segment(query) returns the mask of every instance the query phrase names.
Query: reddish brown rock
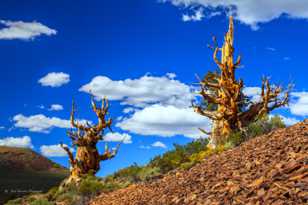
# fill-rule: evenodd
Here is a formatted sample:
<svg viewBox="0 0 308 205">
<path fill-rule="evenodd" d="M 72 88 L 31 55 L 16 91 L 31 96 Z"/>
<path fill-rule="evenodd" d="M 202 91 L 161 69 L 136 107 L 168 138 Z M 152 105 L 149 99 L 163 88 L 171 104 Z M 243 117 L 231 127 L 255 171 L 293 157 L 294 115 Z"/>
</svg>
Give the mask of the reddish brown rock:
<svg viewBox="0 0 308 205">
<path fill-rule="evenodd" d="M 270 133 L 253 139 L 245 143 L 238 147 L 210 157 L 206 159 L 201 163 L 186 171 L 180 170 L 171 172 L 161 179 L 148 183 L 128 186 L 129 187 L 106 194 L 102 194 L 93 200 L 90 205 L 166 205 L 171 204 L 186 205 L 227 205 L 232 204 L 255 205 L 259 204 L 286 205 L 299 205 L 308 203 L 308 120 L 291 127 L 274 131 Z"/>
</svg>

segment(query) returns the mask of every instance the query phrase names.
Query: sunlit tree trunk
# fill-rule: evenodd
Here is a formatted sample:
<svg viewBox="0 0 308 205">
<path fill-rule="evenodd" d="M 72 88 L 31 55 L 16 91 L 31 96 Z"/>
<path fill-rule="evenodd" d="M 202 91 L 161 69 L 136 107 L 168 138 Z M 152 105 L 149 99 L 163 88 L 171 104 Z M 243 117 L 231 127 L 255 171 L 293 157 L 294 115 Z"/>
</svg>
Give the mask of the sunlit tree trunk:
<svg viewBox="0 0 308 205">
<path fill-rule="evenodd" d="M 276 108 L 286 105 L 289 99 L 289 89 L 284 92 L 280 86 L 271 86 L 268 78 L 263 78 L 262 85 L 261 100 L 258 102 L 252 102 L 243 94 L 242 90 L 244 85 L 241 79 L 237 80 L 235 76 L 235 72 L 240 66 L 241 60 L 240 56 L 234 61 L 234 52 L 233 41 L 234 31 L 233 18 L 230 16 L 229 29 L 224 38 L 224 42 L 223 47 L 219 48 L 214 37 L 214 46 L 210 46 L 213 50 L 213 58 L 219 69 L 219 72 L 209 72 L 203 79 L 199 79 L 201 89 L 199 94 L 202 96 L 202 103 L 193 105 L 195 111 L 200 114 L 211 119 L 213 123 L 211 132 L 207 132 L 201 129 L 205 133 L 209 134 L 213 144 L 216 145 L 225 142 L 232 131 L 241 130 L 251 122 L 257 119 L 261 116 L 271 111 Z M 209 109 L 210 106 L 203 106 L 210 104 L 215 105 L 215 109 Z M 220 58 L 217 57 L 219 51 L 221 54 Z"/>
<path fill-rule="evenodd" d="M 73 105 L 70 120 L 71 124 L 74 129 L 67 132 L 72 141 L 73 146 L 76 148 L 76 153 L 75 157 L 70 149 L 65 145 L 61 144 L 62 148 L 66 151 L 69 157 L 70 165 L 71 165 L 69 178 L 64 182 L 64 185 L 74 182 L 74 183 L 78 183 L 87 175 L 95 175 L 99 171 L 100 167 L 100 162 L 106 160 L 113 158 L 116 154 L 118 150 L 120 143 L 115 150 L 109 150 L 107 144 L 106 144 L 104 153 L 100 155 L 97 147 L 97 143 L 101 140 L 103 140 L 103 136 L 102 134 L 105 128 L 110 128 L 112 121 L 111 119 L 106 120 L 106 116 L 108 113 L 109 104 L 107 99 L 104 99 L 100 108 L 97 107 L 93 99 L 92 100 L 92 108 L 98 118 L 98 123 L 95 125 L 91 125 L 88 123 L 85 125 L 75 121 L 74 117 L 75 111 L 75 107 L 73 102 Z"/>
</svg>

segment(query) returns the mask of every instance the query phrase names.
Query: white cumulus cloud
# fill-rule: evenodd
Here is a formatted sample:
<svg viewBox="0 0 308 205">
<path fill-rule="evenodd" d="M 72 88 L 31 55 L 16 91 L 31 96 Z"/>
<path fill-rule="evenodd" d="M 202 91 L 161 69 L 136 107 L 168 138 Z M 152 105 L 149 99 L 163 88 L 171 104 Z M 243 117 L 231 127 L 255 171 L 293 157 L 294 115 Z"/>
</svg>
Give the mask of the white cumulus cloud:
<svg viewBox="0 0 308 205">
<path fill-rule="evenodd" d="M 174 73 L 166 73 L 166 76 L 171 79 L 177 78 L 175 77 L 178 76 Z"/>
<path fill-rule="evenodd" d="M 70 75 L 62 72 L 53 72 L 49 73 L 45 76 L 38 80 L 38 81 L 42 86 L 59 87 L 70 82 Z"/>
<path fill-rule="evenodd" d="M 101 99 L 105 96 L 110 100 L 118 100 L 122 101 L 122 104 L 133 105 L 133 106 L 144 107 L 150 104 L 160 103 L 164 105 L 189 106 L 193 96 L 191 92 L 191 88 L 185 84 L 177 80 L 174 80 L 175 74 L 169 73 L 165 76 L 158 77 L 150 76 L 146 75 L 140 78 L 136 79 L 113 80 L 105 76 L 97 76 L 92 79 L 88 84 L 82 86 L 79 90 L 85 92 L 90 93 Z"/>
<path fill-rule="evenodd" d="M 40 114 L 29 116 L 25 116 L 21 114 L 20 114 L 13 116 L 14 126 L 16 127 L 29 129 L 29 131 L 36 132 L 49 133 L 50 129 L 55 128 L 53 127 L 64 128 L 69 128 L 70 124 L 69 120 L 66 120 L 55 117 L 48 117 L 42 114 Z"/>
<path fill-rule="evenodd" d="M 61 144 L 58 144 L 54 145 L 43 145 L 40 147 L 40 151 L 43 156 L 50 157 L 63 157 L 67 156 L 67 154 L 64 149 L 59 145 Z M 74 149 L 71 148 L 70 149 L 73 153 Z M 66 146 L 65 144 L 64 146 Z"/>
<path fill-rule="evenodd" d="M 48 117 L 42 114 L 38 114 L 29 116 L 25 116 L 22 114 L 18 114 L 13 117 L 14 125 L 15 127 L 19 128 L 23 128 L 27 129 L 32 132 L 49 133 L 52 128 L 69 128 L 71 127 L 70 122 L 69 120 L 63 119 L 56 117 Z M 86 125 L 87 124 L 92 124 L 92 122 L 84 119 L 77 119 L 76 121 L 79 123 Z"/>
<path fill-rule="evenodd" d="M 284 15 L 289 18 L 298 19 L 308 19 L 308 1 L 302 0 L 159 0 L 162 2 L 169 2 L 176 6 L 190 9 L 195 10 L 196 7 L 200 7 L 207 11 L 202 14 L 210 17 L 213 13 L 219 11 L 223 11 L 228 14 L 232 14 L 236 19 L 245 24 L 250 26 L 254 29 L 258 29 L 258 24 L 268 22 L 278 18 Z"/>
<path fill-rule="evenodd" d="M 106 96 L 109 100 L 119 100 L 122 104 L 130 106 L 122 110 L 127 116 L 117 118 L 118 123 L 115 125 L 123 130 L 142 135 L 153 135 L 166 137 L 170 137 L 178 135 L 183 135 L 187 137 L 197 138 L 204 135 L 200 133 L 199 128 L 209 129 L 210 124 L 210 120 L 197 114 L 190 108 L 191 102 L 195 96 L 192 91 L 193 87 L 185 84 L 176 79 L 176 74 L 172 73 L 168 73 L 164 76 L 152 76 L 146 75 L 136 79 L 113 80 L 105 76 L 96 76 L 87 84 L 82 86 L 79 90 L 85 92 L 90 93 L 99 98 Z"/>
<path fill-rule="evenodd" d="M 163 143 L 161 141 L 157 141 L 155 142 L 150 146 L 155 147 L 157 147 L 164 148 L 164 149 L 168 147 Z"/>
<path fill-rule="evenodd" d="M 33 147 L 31 140 L 32 139 L 28 136 L 25 136 L 21 137 L 7 137 L 0 139 L 0 146 L 16 147 L 31 148 Z"/>
<path fill-rule="evenodd" d="M 108 133 L 104 136 L 104 141 L 109 142 L 122 142 L 126 144 L 128 144 L 132 143 L 131 136 L 129 134 L 125 133 L 122 134 L 117 132 L 113 133 L 110 132 Z"/>
<path fill-rule="evenodd" d="M 24 40 L 32 40 L 37 37 L 43 35 L 52 36 L 50 35 L 54 35 L 58 32 L 57 31 L 46 26 L 38 22 L 33 21 L 33 22 L 13 21 L 1 20 L 0 23 L 1 24 L 5 26 L 4 28 L 0 29 L 0 39 L 9 40 L 17 39 Z"/>
<path fill-rule="evenodd" d="M 130 113 L 135 112 L 133 111 L 137 110 L 132 107 L 127 107 L 123 109 L 123 113 L 127 114 Z"/>
<path fill-rule="evenodd" d="M 251 99 L 253 103 L 254 102 L 258 102 L 260 99 L 261 92 L 261 88 L 259 87 L 244 87 L 243 91 L 244 95 L 245 95 Z"/>
<path fill-rule="evenodd" d="M 154 135 L 164 137 L 170 137 L 178 135 L 183 135 L 187 137 L 196 138 L 203 136 L 200 132 L 198 128 L 202 128 L 206 130 L 210 130 L 210 120 L 194 112 L 192 108 L 183 108 L 172 106 L 173 105 L 164 106 L 156 104 L 149 106 L 137 111 L 130 116 L 117 123 L 116 126 L 121 128 L 123 130 L 129 131 L 133 133 L 144 135 Z"/>
<path fill-rule="evenodd" d="M 52 104 L 49 109 L 51 111 L 59 111 L 63 110 L 63 106 L 59 104 Z"/>
<path fill-rule="evenodd" d="M 308 92 L 292 92 L 291 95 L 292 98 L 289 106 L 291 113 L 295 115 L 302 116 L 308 116 Z"/>
<path fill-rule="evenodd" d="M 193 12 L 195 13 L 191 15 L 187 14 L 183 14 L 182 16 L 182 20 L 185 22 L 194 21 L 200 21 L 204 18 L 203 9 L 201 8 L 198 9 Z"/>
</svg>

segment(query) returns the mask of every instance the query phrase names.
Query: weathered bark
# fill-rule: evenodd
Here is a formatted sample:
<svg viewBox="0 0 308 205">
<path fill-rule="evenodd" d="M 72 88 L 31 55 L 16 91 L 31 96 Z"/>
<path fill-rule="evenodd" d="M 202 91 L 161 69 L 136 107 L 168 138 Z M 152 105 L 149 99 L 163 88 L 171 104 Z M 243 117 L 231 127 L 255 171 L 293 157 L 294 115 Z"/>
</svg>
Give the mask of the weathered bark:
<svg viewBox="0 0 308 205">
<path fill-rule="evenodd" d="M 71 167 L 70 170 L 70 176 L 64 183 L 64 185 L 72 183 L 79 183 L 83 177 L 90 174 L 95 175 L 99 171 L 100 167 L 100 162 L 106 160 L 113 158 L 116 154 L 119 148 L 119 146 L 115 149 L 111 151 L 106 144 L 104 153 L 100 155 L 97 147 L 97 143 L 101 140 L 103 140 L 102 134 L 105 128 L 110 128 L 112 121 L 111 119 L 106 119 L 109 107 L 107 99 L 103 100 L 101 108 L 97 107 L 93 99 L 92 100 L 92 108 L 98 118 L 98 124 L 93 126 L 88 123 L 85 125 L 79 123 L 75 121 L 74 117 L 75 111 L 74 102 L 73 104 L 70 121 L 73 128 L 77 129 L 66 132 L 71 139 L 73 144 L 76 149 L 76 153 L 75 157 L 69 148 L 65 145 L 61 144 L 62 147 L 68 154 Z"/>
<path fill-rule="evenodd" d="M 203 103 L 200 105 L 193 105 L 195 111 L 200 114 L 209 118 L 213 121 L 212 131 L 210 133 L 210 138 L 215 145 L 219 144 L 225 141 L 232 131 L 242 129 L 250 123 L 263 115 L 268 113 L 274 109 L 285 105 L 288 103 L 289 95 L 289 91 L 288 89 L 282 97 L 283 89 L 279 86 L 271 86 L 268 79 L 264 77 L 262 84 L 261 102 L 253 103 L 243 94 L 242 90 L 244 85 L 242 79 L 236 80 L 235 73 L 236 69 L 240 67 L 241 57 L 239 56 L 235 62 L 234 55 L 233 39 L 234 31 L 233 18 L 230 16 L 229 29 L 225 36 L 223 46 L 219 48 L 214 37 L 214 46 L 212 47 L 213 51 L 213 58 L 219 69 L 219 72 L 215 73 L 209 72 L 200 82 L 201 90 L 199 94 L 203 97 Z M 213 110 L 203 105 L 213 104 L 217 107 Z M 220 50 L 221 55 L 220 59 L 216 56 Z M 209 133 L 200 129 L 205 133 L 209 134 Z M 248 108 L 244 109 L 245 105 Z"/>
</svg>

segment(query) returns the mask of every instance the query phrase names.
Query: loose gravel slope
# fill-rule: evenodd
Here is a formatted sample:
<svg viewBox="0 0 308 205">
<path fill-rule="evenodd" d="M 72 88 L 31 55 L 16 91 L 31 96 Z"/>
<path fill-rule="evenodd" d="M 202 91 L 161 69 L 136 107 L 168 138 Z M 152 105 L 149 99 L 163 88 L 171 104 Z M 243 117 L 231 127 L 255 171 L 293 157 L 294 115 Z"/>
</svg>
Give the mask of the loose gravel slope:
<svg viewBox="0 0 308 205">
<path fill-rule="evenodd" d="M 279 129 L 267 134 L 253 139 L 231 150 L 226 151 L 218 155 L 211 156 L 189 170 L 180 170 L 168 173 L 161 179 L 148 183 L 132 185 L 124 189 L 118 190 L 107 194 L 103 193 L 93 200 L 90 205 L 166 205 L 171 204 L 186 205 L 225 205 L 232 204 L 255 205 L 262 204 L 285 205 L 293 205 L 308 204 L 308 120 L 305 121 L 284 129 Z"/>
</svg>

